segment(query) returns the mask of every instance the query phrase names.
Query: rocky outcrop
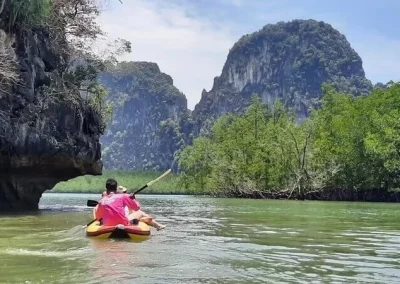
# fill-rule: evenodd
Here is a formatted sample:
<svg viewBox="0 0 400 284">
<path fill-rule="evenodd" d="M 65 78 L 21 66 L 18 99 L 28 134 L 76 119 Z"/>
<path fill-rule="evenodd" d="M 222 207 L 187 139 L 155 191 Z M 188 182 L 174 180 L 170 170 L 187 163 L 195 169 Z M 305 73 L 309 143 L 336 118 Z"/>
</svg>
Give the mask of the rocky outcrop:
<svg viewBox="0 0 400 284">
<path fill-rule="evenodd" d="M 299 116 L 300 120 L 309 115 L 311 109 L 317 106 L 322 95 L 321 85 L 325 82 L 331 83 L 340 90 L 355 95 L 368 94 L 372 88 L 371 82 L 365 78 L 361 59 L 343 35 L 328 24 L 311 20 L 296 20 L 266 26 L 258 32 L 242 37 L 230 51 L 220 76 L 215 78 L 213 88 L 208 92 L 203 90 L 201 99 L 191 114 L 186 105 L 186 98 L 173 84 L 172 77 L 161 73 L 156 63 L 138 62 L 121 63 L 114 71 L 102 75 L 100 79 L 109 91 L 109 98 L 114 106 L 114 115 L 106 133 L 102 139 L 104 164 L 106 169 L 161 170 L 174 166 L 174 159 L 181 148 L 191 143 L 192 138 L 209 132 L 215 119 L 227 112 L 239 113 L 244 111 L 250 103 L 252 94 L 260 96 L 265 103 L 273 104 L 276 99 L 282 100 L 287 107 L 295 110 Z"/>
<path fill-rule="evenodd" d="M 262 98 L 263 102 L 271 104 L 279 98 L 286 106 L 295 110 L 301 119 L 309 115 L 311 109 L 317 105 L 322 95 L 321 85 L 325 82 L 332 84 L 342 91 L 357 95 L 368 94 L 372 87 L 371 82 L 365 78 L 362 61 L 358 54 L 353 50 L 344 36 L 328 24 L 311 20 L 295 20 L 293 21 L 267 25 L 259 31 L 242 37 L 233 47 L 230 51 L 220 76 L 215 78 L 213 88 L 208 92 L 204 90 L 200 102 L 196 105 L 193 115 L 196 125 L 196 134 L 210 127 L 212 121 L 224 113 L 229 112 L 242 112 L 250 103 L 252 94 L 256 94 Z"/>
<path fill-rule="evenodd" d="M 69 92 L 61 79 L 62 73 L 66 70 L 68 59 L 53 43 L 48 34 L 42 30 L 17 29 L 10 33 L 0 29 L 0 47 L 2 55 L 7 54 L 14 63 L 17 81 L 7 83 L 0 78 L 0 142 L 0 211 L 37 209 L 39 200 L 44 191 L 53 187 L 57 182 L 66 180 L 85 174 L 99 175 L 102 171 L 101 150 L 99 140 L 103 127 L 101 117 L 76 94 Z"/>
<path fill-rule="evenodd" d="M 172 78 L 168 75 L 161 72 L 157 64 L 146 62 L 121 62 L 115 69 L 101 75 L 100 80 L 109 92 L 109 99 L 113 106 L 114 111 L 112 120 L 108 125 L 106 133 L 102 138 L 103 151 L 102 155 L 105 169 L 152 170 L 163 170 L 173 166 L 174 153 L 186 144 L 188 136 L 183 133 L 191 133 L 190 117 L 186 98 L 173 84 Z"/>
</svg>

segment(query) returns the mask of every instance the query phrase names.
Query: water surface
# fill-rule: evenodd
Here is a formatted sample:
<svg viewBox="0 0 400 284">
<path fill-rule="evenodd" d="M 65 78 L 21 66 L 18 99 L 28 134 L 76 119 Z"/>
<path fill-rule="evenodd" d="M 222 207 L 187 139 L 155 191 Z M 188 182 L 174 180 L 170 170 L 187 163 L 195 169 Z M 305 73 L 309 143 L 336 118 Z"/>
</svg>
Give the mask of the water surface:
<svg viewBox="0 0 400 284">
<path fill-rule="evenodd" d="M 143 208 L 168 227 L 163 231 L 152 230 L 152 237 L 145 242 L 137 243 L 125 241 L 86 239 L 83 230 L 77 230 L 77 226 L 83 225 L 91 221 L 91 209 L 85 206 L 87 199 L 98 199 L 99 195 L 87 194 L 56 194 L 46 193 L 42 198 L 39 212 L 14 216 L 0 215 L 0 283 L 7 283 L 400 283 L 400 204 L 259 200 L 216 199 L 181 196 L 137 196 Z"/>
</svg>

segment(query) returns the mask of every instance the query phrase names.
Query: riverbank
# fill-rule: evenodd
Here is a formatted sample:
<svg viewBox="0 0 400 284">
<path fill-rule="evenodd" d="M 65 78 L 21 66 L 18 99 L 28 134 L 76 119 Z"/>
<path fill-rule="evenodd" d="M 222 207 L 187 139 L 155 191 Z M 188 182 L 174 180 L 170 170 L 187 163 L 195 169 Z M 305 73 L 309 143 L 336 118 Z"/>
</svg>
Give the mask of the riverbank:
<svg viewBox="0 0 400 284">
<path fill-rule="evenodd" d="M 396 83 L 385 89 L 376 89 L 368 96 L 354 97 L 350 95 L 338 93 L 334 87 L 327 85 L 323 86 L 324 94 L 319 103 L 319 107 L 299 124 L 299 117 L 277 100 L 273 107 L 263 103 L 259 97 L 255 96 L 251 104 L 244 113 L 233 113 L 222 116 L 215 121 L 210 130 L 211 135 L 196 137 L 192 144 L 184 148 L 176 159 L 185 185 L 206 190 L 215 195 L 233 197 L 346 201 L 400 201 L 400 196 L 396 191 L 400 188 L 399 167 L 400 163 L 399 146 L 400 136 L 396 124 L 400 119 L 398 108 L 400 104 L 400 84 Z"/>
<path fill-rule="evenodd" d="M 400 190 L 372 189 L 362 189 L 358 190 L 342 189 L 337 188 L 335 189 L 324 189 L 307 191 L 301 194 L 297 191 L 287 190 L 283 190 L 274 192 L 252 191 L 234 190 L 236 191 L 228 191 L 224 193 L 214 195 L 214 197 L 227 197 L 249 199 L 264 199 L 297 200 L 322 201 L 335 201 L 358 202 L 400 202 Z"/>
<path fill-rule="evenodd" d="M 400 202 L 400 191 L 390 191 L 383 189 L 360 190 L 338 189 L 324 189 L 307 191 L 301 194 L 296 190 L 286 190 L 267 192 L 269 191 L 243 190 L 235 190 L 209 191 L 206 193 L 199 190 L 188 189 L 184 189 L 180 181 L 179 175 L 171 173 L 160 181 L 142 191 L 141 194 L 174 195 L 198 195 L 222 198 L 226 197 L 230 198 L 261 199 L 313 200 L 326 201 L 354 201 L 377 202 Z M 54 189 L 46 192 L 53 193 L 96 193 L 100 194 L 104 191 L 105 181 L 109 178 L 115 178 L 119 184 L 128 188 L 129 192 L 133 192 L 156 178 L 162 174 L 162 172 L 139 172 L 117 171 L 104 171 L 102 176 L 83 176 L 64 182 L 57 184 Z"/>
<path fill-rule="evenodd" d="M 130 193 L 147 184 L 149 182 L 155 179 L 163 173 L 161 172 L 141 172 L 119 171 L 103 171 L 103 175 L 99 176 L 92 176 L 88 175 L 79 177 L 65 182 L 61 182 L 48 192 L 61 193 L 99 193 L 99 194 L 105 190 L 105 181 L 109 178 L 113 178 L 117 180 L 118 184 L 126 187 Z M 180 195 L 183 194 L 188 195 L 194 194 L 194 191 L 181 189 L 179 182 L 179 176 L 175 174 L 171 173 L 151 186 L 142 191 L 141 194 L 176 194 Z"/>
</svg>

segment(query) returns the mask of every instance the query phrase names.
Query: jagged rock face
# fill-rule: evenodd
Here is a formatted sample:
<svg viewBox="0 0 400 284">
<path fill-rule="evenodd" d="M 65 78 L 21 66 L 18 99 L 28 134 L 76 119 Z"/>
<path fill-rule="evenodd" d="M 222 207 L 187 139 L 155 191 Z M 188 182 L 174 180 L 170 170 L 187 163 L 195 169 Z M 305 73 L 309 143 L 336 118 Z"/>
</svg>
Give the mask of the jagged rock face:
<svg viewBox="0 0 400 284">
<path fill-rule="evenodd" d="M 44 191 L 52 188 L 56 183 L 86 174 L 99 175 L 102 171 L 101 150 L 99 138 L 102 133 L 101 118 L 89 107 L 85 105 L 79 95 L 67 95 L 48 90 L 48 86 L 61 90 L 62 83 L 60 74 L 65 68 L 67 58 L 54 47 L 47 34 L 40 30 L 34 31 L 22 29 L 9 34 L 0 29 L 0 46 L 15 60 L 16 74 L 20 76 L 20 81 L 9 85 L 0 85 L 0 211 L 15 210 L 28 210 L 37 209 L 39 200 Z"/>
<path fill-rule="evenodd" d="M 189 115 L 186 98 L 174 85 L 171 76 L 161 73 L 157 64 L 145 62 L 122 62 L 113 71 L 101 75 L 99 79 L 109 92 L 109 99 L 112 103 L 114 111 L 112 120 L 109 124 L 106 132 L 102 139 L 103 150 L 102 155 L 105 169 L 154 170 L 162 170 L 173 166 L 174 154 L 185 143 L 185 136 L 181 133 L 185 131 L 190 132 L 191 130 L 187 123 Z"/>
<path fill-rule="evenodd" d="M 340 91 L 348 92 L 355 95 L 367 94 L 372 89 L 372 83 L 365 78 L 361 59 L 351 47 L 346 38 L 330 25 L 312 20 L 296 20 L 289 22 L 266 26 L 258 32 L 242 37 L 231 49 L 221 75 L 215 78 L 213 87 L 210 92 L 203 91 L 201 100 L 193 112 L 193 116 L 196 121 L 196 129 L 197 135 L 201 128 L 207 128 L 212 120 L 227 112 L 242 112 L 249 104 L 253 93 L 261 96 L 264 102 L 271 104 L 280 98 L 287 107 L 294 108 L 301 119 L 309 115 L 310 109 L 318 104 L 319 99 L 322 95 L 321 86 L 324 82 L 330 83 L 338 87 Z"/>
</svg>

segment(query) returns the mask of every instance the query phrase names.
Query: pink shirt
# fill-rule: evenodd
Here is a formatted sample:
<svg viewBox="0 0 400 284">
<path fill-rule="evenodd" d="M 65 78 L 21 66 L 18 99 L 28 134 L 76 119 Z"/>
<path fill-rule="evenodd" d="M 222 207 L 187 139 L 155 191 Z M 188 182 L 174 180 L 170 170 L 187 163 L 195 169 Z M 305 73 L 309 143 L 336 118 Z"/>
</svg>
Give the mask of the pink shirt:
<svg viewBox="0 0 400 284">
<path fill-rule="evenodd" d="M 139 202 L 135 199 L 131 199 L 129 194 L 120 194 L 110 193 L 109 195 L 102 198 L 99 202 L 99 206 L 96 213 L 97 219 L 103 218 L 103 225 L 108 226 L 112 226 L 120 224 L 129 225 L 129 222 L 126 216 L 125 211 L 125 206 L 135 211 L 139 210 L 140 206 Z"/>
</svg>

